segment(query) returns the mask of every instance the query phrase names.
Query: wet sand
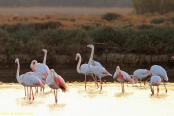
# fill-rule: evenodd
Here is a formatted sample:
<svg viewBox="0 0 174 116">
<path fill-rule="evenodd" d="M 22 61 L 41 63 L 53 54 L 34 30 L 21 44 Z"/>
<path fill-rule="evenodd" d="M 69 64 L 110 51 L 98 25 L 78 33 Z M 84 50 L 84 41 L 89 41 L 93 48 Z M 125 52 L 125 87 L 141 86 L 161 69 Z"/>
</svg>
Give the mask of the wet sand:
<svg viewBox="0 0 174 116">
<path fill-rule="evenodd" d="M 0 100 L 1 106 L 0 111 L 0 115 L 40 115 L 44 114 L 45 115 L 73 116 L 98 116 L 96 115 L 105 116 L 107 115 L 112 116 L 120 116 L 118 115 L 125 116 L 150 116 L 154 115 L 159 116 L 172 116 L 173 112 L 174 100 L 173 102 L 174 94 L 174 83 L 167 83 L 168 93 L 165 93 L 164 85 L 160 85 L 160 91 L 158 95 L 156 93 L 156 86 L 155 89 L 155 95 L 151 96 L 150 88 L 148 84 L 142 87 L 139 87 L 139 83 L 136 84 L 136 88 L 129 84 L 125 84 L 125 94 L 121 93 L 121 86 L 118 82 L 110 83 L 103 83 L 103 90 L 100 92 L 97 88 L 93 82 L 88 82 L 86 92 L 84 87 L 84 83 L 75 82 L 73 83 L 67 83 L 69 91 L 64 94 L 60 89 L 58 92 L 58 103 L 59 104 L 55 105 L 53 92 L 47 85 L 44 93 L 39 93 L 35 95 L 35 99 L 33 102 L 29 102 L 28 98 L 24 98 L 24 89 L 21 85 L 13 83 L 10 84 L 4 83 L 0 85 Z M 33 88 L 34 92 L 36 90 Z"/>
</svg>

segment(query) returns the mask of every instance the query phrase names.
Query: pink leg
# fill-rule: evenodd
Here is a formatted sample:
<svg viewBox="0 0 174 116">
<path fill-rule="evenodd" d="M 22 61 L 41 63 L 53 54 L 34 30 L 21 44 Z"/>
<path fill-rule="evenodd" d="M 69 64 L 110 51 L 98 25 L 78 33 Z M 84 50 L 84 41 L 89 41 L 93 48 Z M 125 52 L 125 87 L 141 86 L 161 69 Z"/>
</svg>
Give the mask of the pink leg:
<svg viewBox="0 0 174 116">
<path fill-rule="evenodd" d="M 100 87 L 101 85 L 100 92 L 102 89 L 102 82 L 101 78 L 99 78 L 100 80 Z"/>
<path fill-rule="evenodd" d="M 32 87 L 31 86 L 32 96 L 32 100 L 34 100 L 34 96 Z"/>
<path fill-rule="evenodd" d="M 85 76 L 85 91 L 86 89 L 86 74 Z"/>
<path fill-rule="evenodd" d="M 55 102 L 57 105 L 57 98 L 56 93 L 56 89 L 54 89 L 54 92 Z"/>
<path fill-rule="evenodd" d="M 92 73 L 91 77 L 92 76 L 95 82 L 95 86 L 96 84 L 98 89 L 99 87 L 97 81 L 93 75 Z"/>
</svg>

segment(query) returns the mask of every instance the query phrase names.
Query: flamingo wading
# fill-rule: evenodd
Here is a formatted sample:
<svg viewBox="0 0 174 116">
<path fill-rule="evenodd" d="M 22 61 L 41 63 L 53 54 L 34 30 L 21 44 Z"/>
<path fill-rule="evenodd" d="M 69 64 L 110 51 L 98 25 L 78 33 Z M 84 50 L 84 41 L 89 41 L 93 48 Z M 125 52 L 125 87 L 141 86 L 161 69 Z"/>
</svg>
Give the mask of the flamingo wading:
<svg viewBox="0 0 174 116">
<path fill-rule="evenodd" d="M 118 66 L 117 65 L 116 70 L 114 74 L 113 79 L 117 79 L 117 81 L 121 83 L 122 91 L 123 94 L 125 91 L 124 86 L 124 82 L 131 82 L 129 83 L 134 84 L 134 81 L 127 72 L 120 70 L 120 67 Z"/>
<path fill-rule="evenodd" d="M 39 87 L 44 88 L 44 85 L 41 80 L 40 80 L 38 75 L 37 74 L 37 73 L 32 72 L 28 72 L 19 76 L 20 68 L 19 59 L 17 58 L 16 57 L 15 61 L 17 64 L 18 65 L 17 70 L 16 76 L 18 83 L 22 84 L 24 87 L 30 87 L 30 95 L 29 93 L 30 97 L 29 95 L 29 100 L 34 100 L 34 96 L 33 92 L 32 87 Z"/>
<path fill-rule="evenodd" d="M 85 84 L 85 91 L 86 89 L 86 77 L 87 75 L 91 75 L 95 82 L 98 88 L 98 84 L 96 80 L 93 75 L 93 74 L 90 70 L 88 66 L 88 64 L 82 64 L 81 66 L 81 61 L 82 59 L 80 53 L 77 53 L 75 59 L 78 60 L 79 59 L 77 66 L 77 72 L 80 73 L 84 74 L 85 76 L 85 82 L 84 80 Z"/>
<path fill-rule="evenodd" d="M 55 102 L 57 105 L 58 100 L 57 99 L 57 89 L 61 89 L 64 93 L 65 92 L 68 90 L 64 80 L 61 76 L 56 73 L 54 69 L 52 69 L 51 68 L 50 73 L 46 79 L 46 82 L 49 87 L 55 90 L 54 91 Z"/>
</svg>

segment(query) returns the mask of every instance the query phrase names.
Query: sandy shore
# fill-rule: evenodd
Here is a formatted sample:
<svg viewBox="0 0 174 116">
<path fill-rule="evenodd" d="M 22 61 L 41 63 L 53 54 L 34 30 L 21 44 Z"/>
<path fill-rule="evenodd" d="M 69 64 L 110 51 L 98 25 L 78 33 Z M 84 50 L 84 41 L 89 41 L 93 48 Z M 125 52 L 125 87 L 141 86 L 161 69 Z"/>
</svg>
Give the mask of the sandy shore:
<svg viewBox="0 0 174 116">
<path fill-rule="evenodd" d="M 173 108 L 174 104 L 173 100 L 174 96 L 174 83 L 167 83 L 168 93 L 165 93 L 164 86 L 160 84 L 160 92 L 158 96 L 156 93 L 156 86 L 155 89 L 155 95 L 151 97 L 151 92 L 149 86 L 147 85 L 143 87 L 139 87 L 139 83 L 134 87 L 129 84 L 125 84 L 125 94 L 121 93 L 121 88 L 120 84 L 116 82 L 112 83 L 103 83 L 103 89 L 100 93 L 93 82 L 88 82 L 86 92 L 84 88 L 84 83 L 73 82 L 75 83 L 67 83 L 69 90 L 67 93 L 63 93 L 60 89 L 58 92 L 58 103 L 56 106 L 54 103 L 54 97 L 53 92 L 47 85 L 44 93 L 39 93 L 35 95 L 35 100 L 31 103 L 28 99 L 24 97 L 24 91 L 23 86 L 13 83 L 8 84 L 4 83 L 0 85 L 0 100 L 1 106 L 0 111 L 0 115 L 42 115 L 43 113 L 46 115 L 72 116 L 94 116 L 98 115 L 103 116 L 109 115 L 110 116 L 114 116 L 118 115 L 125 116 L 150 116 L 154 115 L 159 116 L 173 116 Z"/>
</svg>

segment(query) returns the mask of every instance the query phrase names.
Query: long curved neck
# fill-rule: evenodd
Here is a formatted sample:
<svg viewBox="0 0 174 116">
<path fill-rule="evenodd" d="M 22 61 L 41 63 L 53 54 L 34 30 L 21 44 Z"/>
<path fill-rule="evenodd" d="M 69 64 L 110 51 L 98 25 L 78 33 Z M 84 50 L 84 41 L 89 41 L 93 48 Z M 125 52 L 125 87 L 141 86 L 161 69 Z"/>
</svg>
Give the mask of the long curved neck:
<svg viewBox="0 0 174 116">
<path fill-rule="evenodd" d="M 79 57 L 79 60 L 77 66 L 77 72 L 80 73 L 81 73 L 80 67 L 81 63 L 81 56 L 77 56 Z"/>
<path fill-rule="evenodd" d="M 17 67 L 16 78 L 18 79 L 19 78 L 20 66 L 19 62 L 17 62 Z"/>
<path fill-rule="evenodd" d="M 94 47 L 91 47 L 91 53 L 89 61 L 91 60 L 92 62 L 93 58 L 94 52 Z"/>
<path fill-rule="evenodd" d="M 44 52 L 44 55 L 43 64 L 47 64 L 46 63 L 47 52 Z"/>
</svg>

